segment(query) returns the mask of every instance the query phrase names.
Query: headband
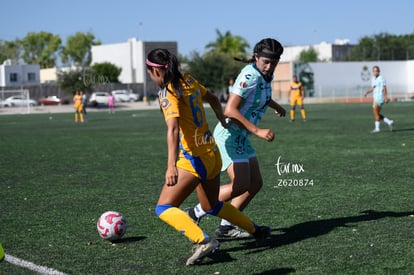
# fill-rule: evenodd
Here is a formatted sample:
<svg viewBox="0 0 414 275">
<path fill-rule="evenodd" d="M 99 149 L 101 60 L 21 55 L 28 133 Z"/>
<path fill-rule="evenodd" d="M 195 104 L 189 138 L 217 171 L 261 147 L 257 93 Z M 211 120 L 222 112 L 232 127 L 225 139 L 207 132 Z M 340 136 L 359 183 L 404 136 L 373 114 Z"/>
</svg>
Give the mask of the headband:
<svg viewBox="0 0 414 275">
<path fill-rule="evenodd" d="M 159 64 L 151 62 L 148 58 L 147 58 L 145 62 L 146 64 L 147 65 L 153 67 L 161 67 L 168 68 L 168 64 Z"/>
<path fill-rule="evenodd" d="M 280 55 L 276 53 L 268 53 L 261 51 L 262 52 L 258 52 L 257 55 L 260 57 L 264 57 L 268 58 L 275 59 L 279 60 L 280 59 Z"/>
</svg>

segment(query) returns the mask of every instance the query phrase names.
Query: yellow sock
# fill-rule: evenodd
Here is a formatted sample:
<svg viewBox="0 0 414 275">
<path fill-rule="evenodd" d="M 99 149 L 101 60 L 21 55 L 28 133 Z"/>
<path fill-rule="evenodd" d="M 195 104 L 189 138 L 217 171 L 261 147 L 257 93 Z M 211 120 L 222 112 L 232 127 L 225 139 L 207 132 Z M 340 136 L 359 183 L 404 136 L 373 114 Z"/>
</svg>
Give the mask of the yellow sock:
<svg viewBox="0 0 414 275">
<path fill-rule="evenodd" d="M 78 121 L 78 113 L 75 113 L 75 123 L 79 122 Z"/>
<path fill-rule="evenodd" d="M 306 118 L 306 114 L 305 109 L 301 109 L 301 114 L 303 119 L 305 120 Z"/>
<path fill-rule="evenodd" d="M 222 207 L 217 216 L 228 221 L 237 226 L 245 230 L 250 233 L 254 233 L 255 231 L 254 223 L 244 214 L 239 210 L 229 203 L 225 202 L 224 202 Z"/>
<path fill-rule="evenodd" d="M 84 122 L 84 117 L 83 113 L 80 113 L 80 118 L 81 122 Z"/>
<path fill-rule="evenodd" d="M 5 254 L 2 246 L 0 243 L 0 261 L 2 261 L 5 256 Z"/>
<path fill-rule="evenodd" d="M 290 116 L 291 120 L 294 120 L 295 118 L 295 110 L 290 110 Z"/>
<path fill-rule="evenodd" d="M 205 234 L 198 225 L 194 223 L 194 222 L 185 212 L 180 209 L 176 207 L 171 207 L 162 212 L 159 216 L 159 218 L 171 226 L 175 228 L 175 229 L 195 243 L 201 243 L 208 235 Z"/>
</svg>

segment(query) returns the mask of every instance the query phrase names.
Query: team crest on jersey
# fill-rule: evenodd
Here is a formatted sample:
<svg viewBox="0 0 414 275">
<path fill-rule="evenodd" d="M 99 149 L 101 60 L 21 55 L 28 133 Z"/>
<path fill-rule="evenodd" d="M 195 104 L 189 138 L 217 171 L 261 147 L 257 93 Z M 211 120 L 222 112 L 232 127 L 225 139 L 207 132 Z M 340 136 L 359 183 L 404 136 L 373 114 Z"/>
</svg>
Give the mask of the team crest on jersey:
<svg viewBox="0 0 414 275">
<path fill-rule="evenodd" d="M 239 83 L 239 87 L 244 88 L 246 88 L 248 86 L 246 82 L 242 81 Z"/>
<path fill-rule="evenodd" d="M 190 85 L 194 83 L 194 79 L 190 76 L 186 79 L 187 84 Z"/>
<path fill-rule="evenodd" d="M 166 98 L 165 98 L 161 100 L 160 104 L 163 109 L 167 109 L 169 107 L 170 103 L 168 99 Z"/>
</svg>

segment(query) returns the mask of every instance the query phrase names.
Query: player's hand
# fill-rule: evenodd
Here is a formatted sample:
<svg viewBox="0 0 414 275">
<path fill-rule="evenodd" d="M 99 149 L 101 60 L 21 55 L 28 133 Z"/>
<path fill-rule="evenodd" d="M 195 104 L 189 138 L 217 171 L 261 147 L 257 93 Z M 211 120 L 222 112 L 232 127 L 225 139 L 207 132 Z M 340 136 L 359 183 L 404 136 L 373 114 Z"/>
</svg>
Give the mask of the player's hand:
<svg viewBox="0 0 414 275">
<path fill-rule="evenodd" d="M 275 111 L 275 114 L 280 117 L 284 117 L 286 115 L 286 111 L 283 107 L 279 106 Z"/>
<path fill-rule="evenodd" d="M 272 130 L 268 129 L 258 129 L 256 133 L 255 133 L 258 137 L 263 139 L 269 142 L 273 141 L 275 136 L 274 132 Z"/>
<path fill-rule="evenodd" d="M 228 125 L 228 123 L 225 116 L 224 116 L 219 119 L 220 123 L 221 124 L 223 128 L 227 129 Z"/>
<path fill-rule="evenodd" d="M 174 166 L 175 167 L 171 167 L 167 168 L 167 170 L 165 176 L 165 184 L 168 186 L 173 186 L 177 184 L 178 180 L 178 171 L 176 167 Z"/>
</svg>

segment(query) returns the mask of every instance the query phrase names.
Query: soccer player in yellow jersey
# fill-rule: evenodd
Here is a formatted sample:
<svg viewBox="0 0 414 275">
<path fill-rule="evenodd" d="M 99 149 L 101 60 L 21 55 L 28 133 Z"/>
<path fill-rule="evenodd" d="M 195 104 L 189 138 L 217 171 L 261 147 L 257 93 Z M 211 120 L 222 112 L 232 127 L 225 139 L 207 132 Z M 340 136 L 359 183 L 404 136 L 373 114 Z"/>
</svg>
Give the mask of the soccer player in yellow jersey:
<svg viewBox="0 0 414 275">
<path fill-rule="evenodd" d="M 83 95 L 82 97 L 81 91 L 77 90 L 73 98 L 73 100 L 75 111 L 75 123 L 78 123 L 79 116 L 82 123 L 84 122 L 83 105 Z"/>
<path fill-rule="evenodd" d="M 203 258 L 218 249 L 219 243 L 202 230 L 184 211 L 179 208 L 183 201 L 197 188 L 197 194 L 202 208 L 209 214 L 224 218 L 249 232 L 258 240 L 263 240 L 270 235 L 270 228 L 256 225 L 246 216 L 229 203 L 219 201 L 220 171 L 222 163 L 219 151 L 207 123 L 203 105 L 203 101 L 208 102 L 219 120 L 224 126 L 226 124 L 221 105 L 217 97 L 215 96 L 190 75 L 180 73 L 177 57 L 165 49 L 154 49 L 148 55 L 146 61 L 147 71 L 152 79 L 161 89 L 159 93 L 160 107 L 163 113 L 167 127 L 167 144 L 168 148 L 167 169 L 165 175 L 165 181 L 155 209 L 157 216 L 165 222 L 187 237 L 196 245 L 192 256 L 187 259 L 186 264 L 191 265 L 201 262 Z"/>
<path fill-rule="evenodd" d="M 304 108 L 303 102 L 304 96 L 304 89 L 302 84 L 298 79 L 296 75 L 295 76 L 294 74 L 292 83 L 291 83 L 289 92 L 288 97 L 290 101 L 291 108 L 290 113 L 290 120 L 292 123 L 295 119 L 295 114 L 296 104 L 298 104 L 299 105 L 301 109 L 301 113 L 303 121 L 306 121 L 306 112 Z"/>
</svg>

